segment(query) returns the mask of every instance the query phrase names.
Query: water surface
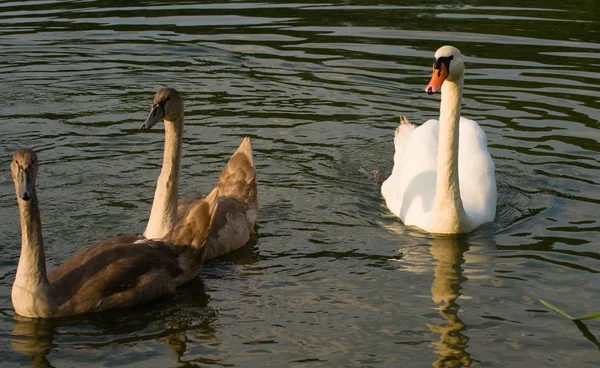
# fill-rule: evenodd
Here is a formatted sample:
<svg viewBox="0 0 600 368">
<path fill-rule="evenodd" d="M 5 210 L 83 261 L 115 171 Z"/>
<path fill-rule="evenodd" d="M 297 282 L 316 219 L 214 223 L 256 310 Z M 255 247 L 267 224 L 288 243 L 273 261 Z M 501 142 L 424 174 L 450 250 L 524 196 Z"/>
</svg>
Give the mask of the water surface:
<svg viewBox="0 0 600 368">
<path fill-rule="evenodd" d="M 392 367 L 396 366 L 593 367 L 600 365 L 597 321 L 575 324 L 541 306 L 539 297 L 579 315 L 591 314 L 600 304 L 599 260 L 600 156 L 600 11 L 597 0 L 582 1 L 577 8 L 568 2 L 470 1 L 457 5 L 434 1 L 276 2 L 175 3 L 146 1 L 124 6 L 119 1 L 18 1 L 0 3 L 0 87 L 3 103 L 0 112 L 0 320 L 0 366 L 255 366 Z M 169 85 L 181 90 L 185 99 L 186 119 L 180 191 L 183 195 L 209 192 L 228 157 L 246 135 L 252 139 L 259 178 L 260 209 L 257 236 L 242 250 L 205 265 L 199 277 L 171 298 L 133 309 L 47 321 L 28 320 L 16 316 L 9 298 L 20 250 L 20 229 L 9 163 L 15 148 L 25 145 L 37 150 L 41 162 L 38 185 L 48 265 L 51 270 L 81 248 L 113 235 L 139 233 L 144 229 L 162 159 L 163 125 L 146 133 L 139 130 L 156 89 Z M 486 133 L 496 168 L 499 193 L 497 220 L 461 238 L 433 237 L 403 225 L 386 210 L 375 184 L 357 171 L 381 166 L 385 175 L 391 173 L 394 130 L 401 114 L 417 124 L 438 116 L 439 97 L 424 94 L 436 48 L 449 42 L 462 50 L 468 64 L 462 114 L 479 122 Z"/>
</svg>

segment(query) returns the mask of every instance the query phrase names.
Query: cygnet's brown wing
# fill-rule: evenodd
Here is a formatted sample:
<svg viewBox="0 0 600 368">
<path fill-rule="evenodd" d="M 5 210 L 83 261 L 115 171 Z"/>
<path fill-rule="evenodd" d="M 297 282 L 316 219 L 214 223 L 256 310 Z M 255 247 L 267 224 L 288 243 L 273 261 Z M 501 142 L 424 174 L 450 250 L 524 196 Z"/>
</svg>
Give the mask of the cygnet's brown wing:
<svg viewBox="0 0 600 368">
<path fill-rule="evenodd" d="M 82 270 L 81 265 L 86 264 L 96 255 L 100 252 L 97 248 L 108 246 L 113 246 L 117 244 L 125 244 L 134 243 L 140 239 L 144 239 L 142 235 L 127 235 L 123 236 L 114 237 L 104 240 L 98 242 L 93 245 L 81 250 L 51 272 L 48 277 L 50 282 L 54 282 L 70 274 L 77 270 Z M 99 262 L 94 264 L 96 267 L 100 267 L 103 263 Z"/>
<path fill-rule="evenodd" d="M 253 156 L 249 138 L 245 138 L 237 150 L 232 156 L 220 175 L 217 182 L 215 189 L 218 193 L 218 197 L 230 197 L 258 210 L 257 189 L 256 172 L 253 161 Z"/>
<path fill-rule="evenodd" d="M 218 203 L 214 195 L 205 198 L 193 204 L 184 216 L 179 220 L 171 231 L 167 234 L 163 240 L 185 250 L 185 253 L 180 256 L 180 263 L 184 262 L 188 268 L 196 268 L 199 270 L 204 259 L 208 235 L 215 220 L 218 209 Z"/>
<path fill-rule="evenodd" d="M 218 202 L 219 206 L 217 210 L 216 217 L 208 237 L 205 259 L 213 259 L 231 252 L 247 244 L 253 231 L 255 214 L 251 220 L 248 213 L 252 212 L 247 204 L 243 203 L 232 197 L 224 197 L 218 196 Z"/>
<path fill-rule="evenodd" d="M 197 203 L 205 197 L 197 196 L 192 196 L 190 197 L 185 197 L 180 200 L 179 200 L 177 208 L 177 221 L 181 220 L 183 217 L 189 210 L 193 205 Z"/>
<path fill-rule="evenodd" d="M 178 265 L 178 250 L 169 243 L 141 240 L 136 236 L 125 236 L 112 238 L 93 245 L 76 254 L 48 275 L 56 296 L 60 315 L 77 314 L 131 306 L 143 303 L 164 295 L 172 294 L 176 288 L 196 275 Z"/>
<path fill-rule="evenodd" d="M 214 190 L 205 198 L 216 197 L 219 205 L 214 222 L 210 230 L 205 259 L 211 259 L 226 254 L 243 246 L 248 242 L 253 231 L 258 209 L 256 172 L 253 161 L 252 151 L 249 138 L 245 138 L 237 150 L 232 156 L 220 175 Z M 178 205 L 178 224 L 191 206 L 199 202 L 203 197 L 188 197 L 181 200 Z"/>
<path fill-rule="evenodd" d="M 253 161 L 253 155 L 249 138 L 245 138 L 232 156 L 221 173 L 213 190 L 218 192 L 218 197 L 230 197 L 256 210 L 258 209 L 257 190 L 256 172 Z M 206 197 L 196 196 L 182 198 L 178 203 L 177 220 L 179 221 L 192 206 Z"/>
</svg>

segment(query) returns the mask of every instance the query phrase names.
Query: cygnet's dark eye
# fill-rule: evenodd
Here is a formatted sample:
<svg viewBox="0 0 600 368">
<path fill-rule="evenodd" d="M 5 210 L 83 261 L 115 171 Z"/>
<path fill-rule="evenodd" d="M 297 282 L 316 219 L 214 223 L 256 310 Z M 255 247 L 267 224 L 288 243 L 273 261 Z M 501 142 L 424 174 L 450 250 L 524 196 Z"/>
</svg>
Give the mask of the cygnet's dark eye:
<svg viewBox="0 0 600 368">
<path fill-rule="evenodd" d="M 167 97 L 158 102 L 155 106 L 161 106 L 164 110 L 164 106 L 166 102 L 170 100 L 170 97 Z"/>
</svg>

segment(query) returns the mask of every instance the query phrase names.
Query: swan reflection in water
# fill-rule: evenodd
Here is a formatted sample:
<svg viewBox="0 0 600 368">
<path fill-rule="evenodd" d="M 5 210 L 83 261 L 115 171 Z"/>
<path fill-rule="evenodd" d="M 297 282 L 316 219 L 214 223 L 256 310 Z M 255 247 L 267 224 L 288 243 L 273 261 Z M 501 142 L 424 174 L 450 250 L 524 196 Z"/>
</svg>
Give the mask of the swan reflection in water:
<svg viewBox="0 0 600 368">
<path fill-rule="evenodd" d="M 463 276 L 463 264 L 465 264 L 465 255 L 469 260 L 469 264 L 476 268 L 478 264 L 490 265 L 490 258 L 484 255 L 471 253 L 465 254 L 469 249 L 468 235 L 443 235 L 433 236 L 424 233 L 412 227 L 407 227 L 397 222 L 382 225 L 388 230 L 405 238 L 409 237 L 416 241 L 412 244 L 397 250 L 404 255 L 400 260 L 404 268 L 412 273 L 423 274 L 431 274 L 433 264 L 435 265 L 433 269 L 434 279 L 431 286 L 431 296 L 444 322 L 437 323 L 431 318 L 426 325 L 431 333 L 439 336 L 439 341 L 432 342 L 431 345 L 437 358 L 433 363 L 433 367 L 442 367 L 446 368 L 470 366 L 473 361 L 470 354 L 467 350 L 469 338 L 465 333 L 467 326 L 458 316 L 460 306 L 456 301 L 461 295 L 461 284 L 468 279 Z M 428 248 L 430 255 L 426 253 Z"/>
<path fill-rule="evenodd" d="M 471 355 L 466 350 L 469 339 L 463 332 L 467 326 L 458 316 L 460 305 L 455 302 L 460 295 L 461 283 L 467 279 L 462 274 L 462 266 L 464 262 L 464 252 L 468 249 L 468 245 L 455 236 L 449 236 L 432 239 L 430 251 L 437 264 L 434 270 L 434 280 L 431 287 L 431 292 L 434 303 L 438 305 L 439 314 L 445 319 L 446 323 L 438 325 L 430 323 L 426 324 L 431 332 L 440 335 L 439 341 L 432 343 L 438 356 L 437 360 L 433 363 L 433 367 L 455 367 L 470 366 L 472 362 Z"/>
<path fill-rule="evenodd" d="M 176 354 L 175 362 L 180 363 L 186 350 L 185 346 L 181 346 L 181 336 L 191 333 L 196 338 L 203 340 L 216 340 L 214 326 L 219 313 L 208 306 L 210 298 L 205 292 L 201 278 L 194 278 L 174 298 L 136 307 L 66 318 L 46 319 L 32 319 L 15 315 L 12 343 L 14 349 L 29 357 L 32 366 L 49 367 L 54 365 L 47 359 L 53 349 L 69 348 L 100 349 L 115 345 L 125 346 L 132 343 L 142 343 L 148 340 L 161 341 Z"/>
<path fill-rule="evenodd" d="M 15 314 L 15 326 L 13 330 L 12 346 L 16 350 L 30 358 L 32 367 L 52 367 L 47 357 L 49 353 L 55 346 L 53 341 L 56 321 L 51 319 L 32 319 Z"/>
</svg>

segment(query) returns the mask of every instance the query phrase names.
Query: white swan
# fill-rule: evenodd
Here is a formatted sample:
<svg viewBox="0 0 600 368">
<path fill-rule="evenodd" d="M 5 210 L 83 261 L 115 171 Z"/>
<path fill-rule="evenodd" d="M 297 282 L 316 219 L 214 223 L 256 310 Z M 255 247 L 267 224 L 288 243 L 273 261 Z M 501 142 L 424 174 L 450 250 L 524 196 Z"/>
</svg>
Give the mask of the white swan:
<svg viewBox="0 0 600 368">
<path fill-rule="evenodd" d="M 252 150 L 249 138 L 245 138 L 224 168 L 209 196 L 215 197 L 219 205 L 207 242 L 206 259 L 211 259 L 230 252 L 243 246 L 248 242 L 253 231 L 258 211 L 257 184 Z M 149 129 L 161 120 L 164 120 L 165 130 L 165 141 L 163 165 L 157 184 L 152 208 L 144 236 L 149 239 L 161 239 L 175 226 L 192 234 L 196 230 L 192 222 L 180 221 L 192 205 L 202 200 L 202 197 L 187 197 L 178 202 L 178 192 L 179 170 L 182 147 L 184 107 L 181 95 L 173 88 L 163 88 L 156 92 L 150 114 L 141 129 Z"/>
<path fill-rule="evenodd" d="M 407 225 L 416 226 L 431 233 L 453 234 L 469 232 L 484 223 L 493 221 L 495 217 L 497 197 L 495 175 L 495 168 L 487 147 L 486 135 L 475 121 L 460 117 L 464 71 L 463 57 L 457 48 L 450 46 L 443 46 L 436 51 L 432 78 L 426 88 L 427 94 L 432 94 L 441 88 L 440 120 L 430 120 L 417 127 L 402 117 L 400 126 L 396 129 L 394 141 L 395 146 L 394 165 L 392 173 L 382 185 L 381 191 L 389 209 Z"/>
<path fill-rule="evenodd" d="M 31 149 L 21 148 L 16 151 L 11 162 L 11 170 L 17 196 L 21 224 L 22 242 L 21 253 L 12 290 L 12 302 L 17 314 L 27 317 L 44 318 L 66 316 L 132 306 L 174 293 L 176 288 L 196 276 L 200 269 L 206 248 L 208 235 L 218 207 L 214 198 L 209 198 L 194 205 L 181 222 L 195 222 L 196 233 L 191 234 L 176 227 L 161 241 L 148 241 L 137 235 L 114 237 L 95 244 L 77 253 L 48 275 L 46 271 L 46 265 L 41 223 L 35 186 L 38 169 L 37 156 Z"/>
</svg>

